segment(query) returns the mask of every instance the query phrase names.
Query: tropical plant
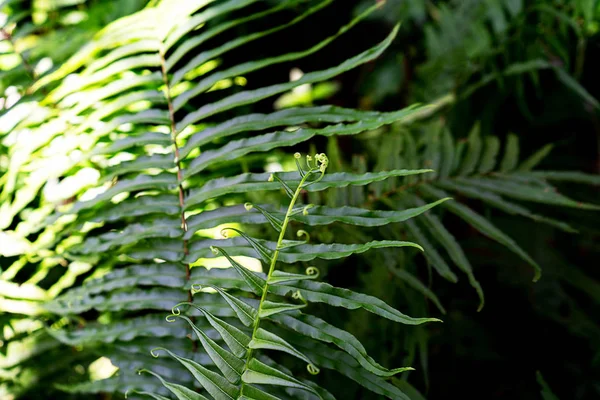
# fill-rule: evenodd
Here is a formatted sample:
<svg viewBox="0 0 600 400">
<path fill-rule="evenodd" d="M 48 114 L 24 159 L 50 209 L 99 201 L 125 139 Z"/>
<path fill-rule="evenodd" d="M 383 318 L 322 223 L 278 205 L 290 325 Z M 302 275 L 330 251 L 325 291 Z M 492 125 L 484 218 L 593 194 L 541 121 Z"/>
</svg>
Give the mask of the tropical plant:
<svg viewBox="0 0 600 400">
<path fill-rule="evenodd" d="M 219 246 L 225 256 L 256 256 L 251 246 L 234 239 L 211 241 L 210 229 L 225 223 L 257 223 L 255 215 L 249 221 L 228 205 L 237 198 L 252 198 L 252 192 L 279 190 L 278 182 L 267 182 L 268 173 L 244 172 L 262 170 L 266 152 L 282 147 L 296 145 L 317 136 L 352 135 L 423 113 L 423 109 L 413 107 L 390 113 L 364 112 L 328 106 L 286 109 L 269 114 L 231 112 L 303 85 L 322 81 L 378 57 L 396 36 L 397 27 L 379 44 L 332 68 L 308 73 L 298 80 L 250 89 L 251 73 L 285 62 L 291 62 L 319 51 L 376 9 L 371 8 L 310 49 L 228 65 L 228 55 L 238 48 L 300 22 L 332 2 L 285 1 L 270 8 L 255 0 L 215 2 L 202 0 L 155 2 L 143 10 L 109 24 L 92 41 L 61 66 L 36 80 L 27 91 L 39 97 L 25 96 L 3 117 L 11 120 L 7 142 L 11 156 L 2 189 L 3 228 L 14 227 L 3 234 L 19 247 L 3 251 L 16 260 L 3 271 L 5 324 L 13 328 L 2 363 L 12 394 L 24 394 L 48 376 L 58 388 L 74 393 L 119 392 L 135 389 L 153 391 L 159 383 L 134 372 L 142 367 L 183 384 L 191 383 L 176 362 L 151 359 L 148 350 L 160 345 L 199 362 L 193 346 L 185 351 L 170 342 L 187 335 L 182 327 L 162 326 L 162 312 L 187 299 L 218 317 L 232 317 L 232 311 L 214 294 L 191 295 L 192 277 L 205 266 L 212 246 Z M 280 249 L 279 260 L 286 262 L 307 261 L 316 258 L 336 258 L 373 248 L 405 245 L 401 242 L 372 242 L 362 245 L 305 245 Z M 310 190 L 351 185 L 364 185 L 392 176 L 418 173 L 423 171 L 394 170 L 372 174 L 332 174 L 310 186 Z M 102 355 L 121 370 L 113 378 L 87 383 L 88 365 Z M 228 37 L 228 30 L 279 14 L 278 24 L 238 37 Z M 405 212 L 373 215 L 375 225 L 406 216 Z M 319 216 L 329 222 L 344 218 L 340 211 L 323 209 Z M 339 306 L 370 308 L 365 304 L 344 299 Z M 305 10 L 298 16 L 285 19 L 289 8 Z M 279 179 L 292 186 L 294 177 L 284 174 Z M 66 352 L 73 355 L 56 364 L 55 357 Z M 281 246 L 284 228 L 278 242 L 266 247 Z M 272 271 L 277 255 L 268 259 Z M 75 368 L 76 374 L 65 373 L 64 368 Z M 307 300 L 320 300 L 301 291 Z"/>
<path fill-rule="evenodd" d="M 498 100 L 488 101 L 482 114 L 487 119 L 492 117 L 490 109 L 497 110 L 500 100 L 512 95 L 524 117 L 531 119 L 537 117 L 531 107 L 532 100 L 545 95 L 542 85 L 554 75 L 553 89 L 574 93 L 579 107 L 583 103 L 598 109 L 599 103 L 578 81 L 582 78 L 588 43 L 598 31 L 597 20 L 600 10 L 590 1 L 537 0 L 529 2 L 518 0 L 476 0 L 431 2 L 424 0 L 409 2 L 390 2 L 370 18 L 394 24 L 401 20 L 414 29 L 406 29 L 404 33 L 413 40 L 398 41 L 396 45 L 402 49 L 397 52 L 388 52 L 376 71 L 365 79 L 364 87 L 370 103 L 378 104 L 387 96 L 394 96 L 403 90 L 408 101 L 428 101 L 451 92 L 458 94 L 459 100 L 476 101 L 492 92 L 500 95 Z M 421 31 L 422 37 L 415 45 L 414 30 Z M 409 77 L 415 80 L 407 87 Z M 359 7 L 366 7 L 366 2 Z"/>
<path fill-rule="evenodd" d="M 462 311 L 478 309 L 473 291 L 461 281 L 461 273 L 479 296 L 479 306 L 508 299 L 503 292 L 515 281 L 529 294 L 535 318 L 550 318 L 575 337 L 585 337 L 592 354 L 600 354 L 600 327 L 595 321 L 599 290 L 592 271 L 569 264 L 573 252 L 540 248 L 539 239 L 525 233 L 544 223 L 547 232 L 585 230 L 578 241 L 593 244 L 595 197 L 565 184 L 599 185 L 598 175 L 558 169 L 547 139 L 512 134 L 501 101 L 514 102 L 525 120 L 533 120 L 535 105 L 547 92 L 576 99 L 565 110 L 594 114 L 598 103 L 583 85 L 588 43 L 595 34 L 598 8 L 587 1 L 536 0 L 532 5 L 513 0 L 406 2 L 308 0 L 263 1 L 255 0 L 60 0 L 26 1 L 1 1 L 0 114 L 0 397 L 17 398 L 129 398 L 145 393 L 156 398 L 344 398 L 420 398 L 429 386 L 428 358 L 443 341 L 456 350 L 491 359 L 484 344 L 466 349 L 447 326 L 476 332 L 478 320 Z M 538 379 L 544 398 L 563 393 L 543 364 Z M 575 399 L 597 391 L 597 381 L 579 385 Z M 440 312 L 446 324 L 424 324 Z M 305 163 L 293 153 L 318 154 Z M 300 240 L 291 240 L 288 230 L 297 230 Z M 421 100 L 431 105 L 402 107 Z M 446 387 L 434 376 L 431 387 Z M 365 111 L 379 106 L 392 112 Z M 540 391 L 531 372 L 533 392 Z M 569 236 L 555 236 L 563 246 Z"/>
<path fill-rule="evenodd" d="M 555 149 L 537 166 L 542 170 L 560 170 L 561 179 L 542 178 L 573 199 L 598 204 L 598 143 L 598 92 L 594 83 L 597 60 L 593 49 L 597 46 L 600 8 L 597 2 L 552 0 L 518 1 L 445 1 L 388 2 L 385 8 L 372 15 L 369 32 L 378 32 L 401 20 L 402 28 L 392 48 L 373 64 L 343 81 L 342 86 L 359 86 L 362 107 L 392 107 L 417 101 L 430 101 L 450 91 L 457 101 L 439 113 L 440 121 L 412 132 L 417 144 L 426 130 L 449 129 L 455 141 L 463 141 L 474 124 L 479 123 L 482 133 L 496 136 L 506 145 L 511 132 L 519 137 L 520 153 L 527 156 L 552 143 Z M 454 196 L 455 201 L 471 208 L 509 236 L 543 268 L 543 278 L 533 286 L 526 263 L 489 241 L 453 213 L 438 208 L 436 213 L 463 250 L 487 296 L 485 315 L 475 315 L 472 303 L 474 295 L 457 271 L 458 283 L 452 286 L 437 278 L 421 257 L 397 260 L 387 257 L 408 279 L 402 280 L 395 272 L 374 274 L 375 260 L 361 264 L 358 276 L 360 289 L 371 292 L 394 277 L 395 286 L 376 294 L 388 299 L 392 292 L 405 289 L 407 294 L 392 304 L 415 312 L 428 306 L 414 293 L 434 293 L 448 312 L 442 329 L 426 329 L 409 342 L 410 357 L 421 357 L 409 381 L 428 390 L 432 398 L 444 398 L 446 394 L 465 389 L 460 376 L 470 376 L 468 396 L 490 398 L 531 398 L 537 395 L 533 372 L 540 369 L 560 397 L 597 398 L 598 387 L 593 376 L 598 374 L 600 324 L 596 317 L 599 305 L 597 264 L 598 260 L 598 213 L 505 198 L 539 215 L 565 222 L 580 232 L 576 236 L 549 224 L 540 224 L 462 194 Z M 363 170 L 389 161 L 389 145 L 372 146 L 365 164 L 361 158 L 366 140 L 352 146 L 353 160 L 347 156 L 345 166 Z M 556 342 L 567 342 L 579 347 L 547 357 L 546 349 Z M 403 358 L 403 349 L 390 356 L 389 348 L 383 351 L 374 348 L 369 351 L 375 357 Z M 562 179 L 576 171 L 587 171 L 588 177 L 572 183 Z M 377 328 L 356 335 L 362 340 L 376 332 L 388 332 L 389 325 L 379 324 Z M 515 331 L 503 322 L 512 318 L 529 322 Z M 483 373 L 492 368 L 511 372 L 499 379 Z M 408 285 L 413 275 L 423 282 L 417 292 Z M 450 267 L 453 261 L 442 246 L 438 250 Z M 536 339 L 527 340 L 518 332 L 537 332 Z M 547 368 L 554 359 L 561 359 L 563 367 Z M 342 139 L 338 143 L 348 155 L 349 142 Z M 364 327 L 364 321 L 352 322 L 354 328 Z M 431 247 L 422 242 L 430 259 Z M 517 387 L 514 382 L 531 382 Z M 457 371 L 451 379 L 447 371 Z M 412 192 L 425 196 L 415 187 Z"/>
<path fill-rule="evenodd" d="M 444 200 L 399 212 L 380 212 L 357 208 L 331 209 L 323 206 L 297 205 L 302 193 L 350 183 L 338 175 L 332 180 L 322 180 L 329 161 L 324 153 L 306 159 L 306 170 L 298 160 L 298 174 L 293 181 L 288 181 L 277 173 L 271 175 L 269 181 L 277 181 L 292 200 L 286 210 L 274 210 L 246 203 L 244 212 L 256 208 L 260 214 L 249 216 L 252 223 L 269 223 L 279 234 L 276 242 L 272 243 L 257 240 L 234 228 L 230 229 L 241 234 L 244 243 L 227 243 L 228 251 L 216 245 L 210 247 L 214 254 L 223 254 L 231 265 L 230 269 L 193 269 L 190 280 L 192 289 L 209 288 L 218 292 L 224 300 L 225 312 L 214 307 L 212 312 L 205 308 L 207 302 L 184 302 L 176 305 L 167 321 L 172 322 L 178 317 L 187 321 L 210 358 L 198 362 L 174 353 L 167 348 L 152 349 L 154 355 L 157 350 L 163 350 L 187 369 L 195 378 L 199 387 L 204 388 L 214 399 L 239 398 L 268 399 L 294 397 L 299 388 L 322 399 L 335 398 L 323 388 L 295 377 L 289 369 L 257 352 L 261 350 L 274 350 L 290 354 L 307 363 L 308 372 L 316 375 L 319 371 L 318 366 L 336 370 L 372 391 L 390 398 L 408 398 L 400 389 L 383 379 L 411 368 L 398 368 L 391 370 L 380 365 L 368 356 L 362 344 L 348 332 L 341 330 L 321 319 L 300 311 L 310 303 L 323 303 L 352 310 L 360 308 L 393 321 L 411 325 L 419 324 L 437 319 L 408 317 L 376 298 L 315 281 L 319 271 L 313 267 L 308 267 L 305 275 L 277 270 L 276 265 L 280 260 L 285 263 L 308 261 L 314 258 L 335 259 L 374 248 L 421 247 L 414 243 L 402 241 L 374 241 L 361 245 L 344 244 L 310 245 L 305 241 L 284 240 L 286 231 L 292 221 L 304 222 L 310 225 L 322 225 L 337 222 L 362 226 L 374 226 L 406 220 L 430 209 Z M 266 274 L 258 274 L 247 269 L 231 257 L 227 251 L 248 254 L 238 247 L 251 248 L 269 270 Z M 227 346 L 229 351 L 213 340 L 205 323 L 196 324 L 190 317 L 181 314 L 179 307 L 184 306 L 200 311 Z M 188 388 L 166 381 L 154 372 L 148 371 L 158 377 L 163 385 L 179 399 L 202 398 Z M 231 218 L 232 214 L 240 212 L 240 208 L 234 206 L 231 211 L 222 209 L 212 212 L 214 218 Z M 215 313 L 227 318 L 232 312 L 237 326 L 218 318 Z M 298 301 L 294 303 L 280 301 L 290 294 Z M 414 170 L 393 175 L 415 175 L 424 171 Z M 216 366 L 222 375 L 213 372 L 205 366 Z M 240 291 L 260 299 L 252 299 L 235 293 Z M 140 392 L 161 400 L 165 398 L 155 394 Z M 305 230 L 299 230 L 298 237 L 309 236 Z M 274 389 L 270 386 L 282 386 L 283 390 Z M 301 158 L 300 153 L 295 154 L 297 160 Z M 333 344 L 337 349 L 326 345 Z"/>
<path fill-rule="evenodd" d="M 383 226 L 367 231 L 363 228 L 347 227 L 334 227 L 313 235 L 319 239 L 344 236 L 362 239 L 383 237 L 417 242 L 424 247 L 424 254 L 409 253 L 400 255 L 385 250 L 364 258 L 357 273 L 361 288 L 414 313 L 432 313 L 431 305 L 445 315 L 448 308 L 444 298 L 451 303 L 452 313 L 441 318 L 464 319 L 468 316 L 458 314 L 455 291 L 468 289 L 464 283 L 454 290 L 446 284 L 464 281 L 474 288 L 479 298 L 479 308 L 473 295 L 462 295 L 466 314 L 469 307 L 482 311 L 486 286 L 479 283 L 476 265 L 485 263 L 485 274 L 512 281 L 529 288 L 532 280 L 537 280 L 544 265 L 544 284 L 534 284 L 541 298 L 549 295 L 547 285 L 566 288 L 556 300 L 572 317 L 560 316 L 556 307 L 546 307 L 538 312 L 564 326 L 576 335 L 588 338 L 594 349 L 598 349 L 595 335 L 598 331 L 592 322 L 593 314 L 579 307 L 576 296 L 570 296 L 566 290 L 573 288 L 595 300 L 593 275 L 566 262 L 551 264 L 539 251 L 530 255 L 531 238 L 517 231 L 526 227 L 527 231 L 560 231 L 564 240 L 579 233 L 578 228 L 589 235 L 590 225 L 582 220 L 594 215 L 599 206 L 567 197 L 550 183 L 568 183 L 591 188 L 600 184 L 599 176 L 575 171 L 553 171 L 539 168 L 555 146 L 547 145 L 527 157 L 520 156 L 519 138 L 510 134 L 504 143 L 494 135 L 482 136 L 480 126 L 475 124 L 467 138 L 458 138 L 450 132 L 443 118 L 435 118 L 426 122 L 393 125 L 359 135 L 358 142 L 363 153 L 348 160 L 341 153 L 339 139 L 331 139 L 328 146 L 332 169 L 362 171 L 366 170 L 383 171 L 401 166 L 412 167 L 419 165 L 433 168 L 432 172 L 374 183 L 369 194 L 348 188 L 310 199 L 334 207 L 346 206 L 394 210 L 400 208 L 421 206 L 430 200 L 450 197 L 454 199 L 402 224 Z M 389 349 L 382 350 L 375 346 L 369 349 L 377 359 L 404 359 L 406 363 L 416 366 L 426 385 L 428 381 L 428 349 L 436 343 L 435 329 L 418 328 L 406 339 L 407 345 L 391 357 Z M 334 317 L 332 322 L 352 331 L 361 340 L 372 338 L 375 332 L 381 332 L 375 341 L 385 339 L 385 332 L 395 331 L 391 324 L 364 318 L 354 318 L 348 321 Z M 520 221 L 519 229 L 510 229 L 502 215 L 512 216 L 512 221 Z M 473 238 L 465 249 L 463 239 L 466 233 Z M 500 245 L 495 247 L 485 241 L 485 236 Z M 329 272 L 328 277 L 339 282 L 341 278 Z M 516 257 L 503 253 L 501 247 L 510 250 Z M 500 266 L 499 271 L 490 272 L 490 267 Z M 351 283 L 356 278 L 346 277 Z"/>
<path fill-rule="evenodd" d="M 541 277 L 541 269 L 537 262 L 513 239 L 472 207 L 469 200 L 479 201 L 490 209 L 544 223 L 569 233 L 579 232 L 568 223 L 545 214 L 544 208 L 535 213 L 524 203 L 538 203 L 552 208 L 563 207 L 579 210 L 599 210 L 600 206 L 572 199 L 560 193 L 549 181 L 570 182 L 587 185 L 599 185 L 600 180 L 597 176 L 580 172 L 536 170 L 536 168 L 552 150 L 554 146 L 549 144 L 523 159 L 519 155 L 519 138 L 511 133 L 503 145 L 498 137 L 491 135 L 482 136 L 479 124 L 474 125 L 467 138 L 456 140 L 443 121 L 434 121 L 409 128 L 399 125 L 391 130 L 373 131 L 361 138 L 364 146 L 376 161 L 374 170 L 384 170 L 399 165 L 411 167 L 418 165 L 432 168 L 433 172 L 419 176 L 388 180 L 374 185 L 374 194 L 368 199 L 364 199 L 363 204 L 374 205 L 384 204 L 393 209 L 400 205 L 406 207 L 422 206 L 427 200 L 452 197 L 458 200 L 443 204 L 440 208 L 454 215 L 480 233 L 510 250 L 534 269 L 533 282 Z M 420 243 L 428 250 L 423 255 L 440 276 L 454 283 L 459 279 L 449 266 L 448 259 L 467 276 L 469 282 L 476 290 L 480 299 L 480 310 L 484 303 L 483 290 L 473 273 L 473 269 L 466 254 L 446 224 L 432 212 L 405 224 L 407 237 Z M 434 293 L 426 291 L 438 307 L 443 311 Z M 443 249 L 446 256 L 437 251 Z M 381 149 L 385 149 L 386 154 L 382 155 Z"/>
</svg>

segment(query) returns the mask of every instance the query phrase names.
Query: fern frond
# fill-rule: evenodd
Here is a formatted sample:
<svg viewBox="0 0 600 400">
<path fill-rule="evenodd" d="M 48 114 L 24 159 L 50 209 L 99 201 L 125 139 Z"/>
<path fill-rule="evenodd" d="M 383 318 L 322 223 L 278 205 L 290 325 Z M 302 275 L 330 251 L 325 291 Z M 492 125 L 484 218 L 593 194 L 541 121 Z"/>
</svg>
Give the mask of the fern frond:
<svg viewBox="0 0 600 400">
<path fill-rule="evenodd" d="M 352 310 L 360 308 L 393 321 L 413 325 L 437 320 L 433 318 L 413 318 L 403 314 L 377 298 L 315 281 L 316 276 L 311 269 L 307 275 L 278 272 L 275 267 L 280 260 L 288 263 L 304 260 L 301 258 L 285 260 L 284 255 L 308 245 L 297 244 L 292 246 L 284 240 L 287 227 L 296 211 L 300 193 L 306 188 L 322 181 L 329 160 L 322 154 L 317 154 L 314 165 L 308 159 L 306 171 L 298 162 L 300 180 L 298 184 L 285 183 L 292 192 L 290 204 L 278 223 L 272 226 L 280 233 L 277 242 L 270 245 L 252 238 L 242 232 L 238 242 L 247 242 L 254 255 L 258 256 L 269 267 L 267 275 L 249 270 L 233 259 L 230 253 L 239 250 L 235 247 L 210 245 L 209 249 L 215 254 L 225 256 L 232 268 L 226 269 L 193 268 L 190 281 L 192 289 L 213 288 L 232 310 L 241 324 L 237 327 L 215 316 L 208 308 L 209 300 L 198 301 L 194 294 L 194 302 L 183 302 L 176 305 L 167 321 L 184 320 L 191 328 L 220 374 L 213 371 L 187 357 L 177 354 L 166 348 L 159 348 L 190 371 L 199 385 L 215 398 L 273 398 L 270 394 L 259 389 L 262 385 L 301 389 L 321 399 L 334 398 L 328 392 L 317 386 L 302 382 L 289 373 L 264 363 L 257 358 L 257 352 L 266 350 L 287 353 L 305 362 L 310 373 L 319 373 L 317 358 L 326 368 L 339 369 L 338 359 L 346 354 L 338 351 L 340 355 L 331 360 L 325 354 L 331 355 L 331 349 L 317 342 L 335 344 L 367 371 L 361 373 L 351 372 L 357 368 L 342 368 L 343 373 L 375 392 L 394 398 L 406 398 L 403 394 L 379 378 L 392 376 L 412 368 L 387 369 L 368 356 L 364 347 L 354 336 L 323 321 L 299 311 L 311 303 L 323 303 Z M 184 305 L 201 312 L 212 327 L 218 331 L 227 348 L 211 338 L 190 317 L 183 315 L 181 309 Z M 364 250 L 360 246 L 332 244 L 326 247 L 349 249 L 338 253 L 301 250 L 297 253 L 327 259 L 362 252 L 373 245 L 369 242 Z M 411 210 L 401 218 L 406 219 L 430 209 L 435 204 Z M 387 248 L 401 245 L 405 242 L 381 241 L 378 246 Z M 271 321 L 283 329 L 281 333 L 263 327 Z M 173 392 L 173 384 L 158 377 L 164 386 Z M 300 304 L 280 300 L 292 295 Z M 294 340 L 294 334 L 305 336 L 301 341 L 295 338 L 296 346 L 286 339 Z M 307 339 L 312 339 L 318 343 L 307 347 Z M 296 345 L 301 345 L 303 349 L 310 349 L 309 353 L 301 352 Z M 246 296 L 238 297 L 236 291 L 246 292 Z M 253 208 L 246 205 L 246 213 Z M 197 257 L 192 248 L 191 257 Z M 335 219 L 322 223 L 333 223 Z M 205 239 L 201 244 L 207 246 Z"/>
<path fill-rule="evenodd" d="M 421 246 L 405 240 L 378 240 L 355 244 L 337 243 L 311 244 L 305 232 L 299 241 L 284 238 L 289 224 L 305 223 L 312 226 L 340 223 L 370 227 L 406 221 L 440 204 L 442 200 L 401 211 L 387 212 L 360 208 L 294 207 L 295 202 L 325 189 L 366 186 L 392 177 L 415 176 L 429 172 L 419 167 L 359 174 L 345 173 L 324 174 L 328 159 L 319 154 L 297 173 L 265 173 L 264 164 L 278 149 L 301 145 L 316 137 L 354 135 L 400 121 L 416 121 L 446 104 L 414 106 L 392 112 L 359 111 L 330 106 L 297 107 L 266 113 L 257 104 L 306 84 L 318 84 L 375 59 L 387 49 L 398 33 L 398 26 L 370 49 L 359 49 L 340 64 L 308 72 L 297 80 L 256 85 L 252 75 L 321 52 L 376 10 L 376 2 L 328 36 L 302 50 L 247 59 L 244 48 L 308 19 L 331 4 L 333 0 L 300 1 L 286 0 L 273 5 L 255 0 L 155 0 L 142 10 L 115 21 L 96 33 L 87 45 L 55 69 L 37 78 L 28 90 L 40 99 L 24 114 L 15 108 L 11 135 L 19 135 L 19 143 L 11 147 L 11 162 L 2 180 L 0 228 L 14 227 L 14 237 L 26 244 L 2 277 L 38 289 L 49 287 L 43 299 L 10 299 L 2 303 L 11 315 L 40 315 L 51 324 L 42 333 L 52 344 L 77 347 L 86 358 L 103 353 L 120 369 L 114 377 L 90 383 L 66 382 L 58 387 L 73 393 L 124 392 L 130 389 L 168 397 L 170 392 L 147 383 L 154 377 L 133 375 L 130 369 L 143 367 L 156 375 L 178 364 L 177 372 L 166 377 L 171 388 L 191 383 L 191 376 L 179 372 L 188 370 L 209 393 L 237 397 L 241 392 L 236 384 L 246 385 L 245 397 L 293 396 L 282 385 L 329 399 L 328 391 L 264 360 L 263 350 L 283 352 L 301 359 L 315 372 L 317 363 L 287 340 L 259 325 L 259 321 L 298 311 L 313 302 L 367 311 L 401 323 L 419 324 L 436 319 L 409 317 L 376 298 L 315 281 L 316 275 L 275 272 L 275 263 L 290 264 L 320 259 L 332 260 L 377 249 Z M 161 328 L 155 319 L 176 304 L 191 303 L 189 313 L 178 315 L 198 333 L 187 348 L 172 346 L 167 342 L 184 337 L 181 328 Z M 347 349 L 371 375 L 388 377 L 404 370 L 381 367 L 354 341 Z M 140 356 L 139 349 L 153 339 L 172 353 L 171 361 Z M 203 267 L 216 249 L 232 266 L 226 273 L 243 273 L 243 279 Z M 249 231 L 255 225 L 268 223 L 280 234 L 279 240 L 255 239 Z M 265 276 L 249 271 L 237 257 L 249 256 L 270 266 Z M 241 236 L 223 239 L 205 232 L 226 223 Z M 39 214 L 29 222 L 17 216 L 40 200 Z M 375 379 L 378 393 L 399 393 L 383 379 Z M 217 293 L 195 293 L 193 283 L 215 286 Z M 278 205 L 282 191 L 294 199 L 286 211 Z M 255 202 L 255 211 L 242 213 L 240 208 L 229 205 Z M 273 203 L 252 201 L 256 191 L 265 192 Z M 65 266 L 73 272 L 54 282 Z M 291 292 L 300 297 L 291 302 L 284 300 Z M 334 328 L 321 324 L 321 335 Z"/>
<path fill-rule="evenodd" d="M 560 193 L 548 182 L 554 179 L 590 184 L 597 184 L 596 178 L 582 173 L 566 172 L 544 172 L 533 169 L 551 152 L 552 146 L 545 146 L 521 163 L 519 155 L 519 142 L 516 135 L 508 135 L 502 156 L 500 139 L 493 136 L 481 136 L 479 125 L 475 125 L 465 140 L 455 141 L 447 128 L 440 129 L 436 122 L 423 126 L 426 140 L 417 141 L 409 130 L 400 130 L 392 137 L 382 138 L 378 145 L 382 147 L 391 146 L 392 140 L 400 140 L 404 145 L 396 149 L 402 158 L 421 165 L 437 166 L 440 172 L 436 174 L 431 173 L 409 178 L 377 194 L 371 203 L 381 202 L 393 210 L 400 204 L 410 207 L 424 206 L 427 201 L 452 196 L 456 200 L 442 203 L 439 209 L 445 209 L 484 235 L 506 247 L 534 268 L 534 281 L 541 277 L 541 267 L 519 244 L 491 222 L 487 217 L 479 213 L 466 203 L 467 199 L 480 201 L 488 207 L 508 214 L 517 215 L 573 233 L 577 231 L 566 222 L 554 218 L 539 211 L 533 212 L 526 203 L 536 203 L 550 206 L 586 210 L 598 210 L 598 205 L 584 203 L 571 199 Z M 471 265 L 463 250 L 451 231 L 443 225 L 440 218 L 432 212 L 427 212 L 414 221 L 407 221 L 406 227 L 409 236 L 423 245 L 426 259 L 442 277 L 454 282 L 457 278 L 442 255 L 434 247 L 442 247 L 452 262 L 467 275 L 470 283 L 477 291 L 483 307 L 483 291 L 475 276 Z M 383 168 L 390 167 L 384 163 L 378 167 Z"/>
</svg>

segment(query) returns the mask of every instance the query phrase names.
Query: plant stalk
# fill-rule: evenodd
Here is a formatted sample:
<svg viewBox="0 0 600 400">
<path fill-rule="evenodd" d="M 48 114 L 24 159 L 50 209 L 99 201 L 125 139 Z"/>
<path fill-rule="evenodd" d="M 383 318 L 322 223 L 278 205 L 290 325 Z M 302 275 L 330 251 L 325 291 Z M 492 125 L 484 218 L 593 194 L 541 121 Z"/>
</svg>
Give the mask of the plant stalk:
<svg viewBox="0 0 600 400">
<path fill-rule="evenodd" d="M 259 327 L 260 321 L 260 313 L 264 302 L 268 293 L 269 281 L 274 271 L 279 254 L 280 247 L 284 239 L 288 224 L 295 204 L 302 190 L 304 184 L 311 173 L 309 170 L 302 178 L 292 197 L 284 218 L 279 236 L 277 242 L 275 250 L 272 256 L 265 285 L 259 304 L 257 313 L 257 317 L 254 323 L 251 340 L 253 340 Z M 246 369 L 251 359 L 253 350 L 249 348 L 246 360 Z M 242 382 L 242 395 L 244 385 Z"/>
</svg>

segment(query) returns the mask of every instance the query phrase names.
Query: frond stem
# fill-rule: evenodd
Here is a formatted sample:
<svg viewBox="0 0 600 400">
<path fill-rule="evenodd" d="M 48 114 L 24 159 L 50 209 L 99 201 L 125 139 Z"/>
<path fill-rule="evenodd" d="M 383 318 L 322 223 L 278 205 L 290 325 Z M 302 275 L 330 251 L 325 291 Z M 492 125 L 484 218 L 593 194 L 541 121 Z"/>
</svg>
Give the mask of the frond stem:
<svg viewBox="0 0 600 400">
<path fill-rule="evenodd" d="M 159 56 L 164 87 L 164 91 L 167 102 L 170 124 L 170 132 L 174 151 L 177 179 L 179 203 L 180 209 L 181 227 L 184 233 L 188 231 L 188 227 L 185 212 L 185 206 L 183 180 L 179 147 L 177 143 L 177 134 L 175 118 L 175 111 L 173 105 L 166 65 L 165 54 L 164 49 L 160 48 Z M 185 257 L 189 255 L 188 239 L 183 238 L 183 249 Z M 190 280 L 190 267 L 189 263 L 184 263 L 186 274 L 186 280 Z M 189 303 L 193 301 L 193 292 L 191 287 L 187 294 Z M 197 350 L 197 342 L 192 339 L 192 348 L 195 353 Z"/>
<path fill-rule="evenodd" d="M 34 69 L 25 56 L 21 52 L 17 51 L 16 44 L 11 33 L 4 28 L 0 28 L 0 32 L 2 35 L 1 40 L 7 40 L 11 45 L 15 54 L 17 54 L 21 60 L 25 69 L 32 79 L 36 81 L 36 74 Z"/>
<path fill-rule="evenodd" d="M 8 31 L 4 28 L 0 28 L 0 40 L 7 40 L 10 44 L 13 49 L 14 53 L 19 57 L 27 73 L 34 83 L 38 79 L 38 75 L 26 56 L 22 52 L 18 51 L 15 41 L 11 32 Z M 25 91 L 26 95 L 31 93 L 31 85 Z M 41 91 L 45 95 L 47 94 L 47 90 L 44 86 Z"/>
<path fill-rule="evenodd" d="M 181 164 L 179 147 L 177 143 L 177 135 L 174 108 L 170 91 L 170 87 L 166 67 L 166 63 L 163 49 L 159 53 L 163 82 L 165 87 L 164 91 L 167 102 L 170 124 L 170 128 L 171 138 L 174 150 L 177 177 L 178 189 L 179 203 L 181 210 L 180 219 L 181 217 L 181 226 L 184 232 L 188 232 L 188 228 L 185 213 L 184 191 L 183 186 L 183 180 Z M 188 244 L 188 240 L 184 239 L 184 253 L 187 257 L 189 253 Z M 186 268 L 186 279 L 190 279 L 190 269 L 189 264 L 185 264 Z M 191 290 L 189 293 L 190 298 L 189 301 L 191 301 Z"/>
<path fill-rule="evenodd" d="M 280 247 L 283 241 L 290 218 L 293 213 L 294 206 L 303 188 L 306 181 L 313 171 L 311 170 L 306 173 L 302 178 L 292 197 L 284 218 L 275 250 L 272 256 L 267 277 L 261 298 L 258 306 L 258 310 L 256 319 L 254 322 L 252 336 L 253 341 L 260 324 L 260 314 L 263 304 L 265 301 L 268 293 L 269 281 L 275 269 L 280 250 Z M 249 349 L 246 361 L 246 367 L 247 367 L 252 357 L 252 349 Z M 243 393 L 244 383 L 242 383 L 242 395 Z"/>
</svg>

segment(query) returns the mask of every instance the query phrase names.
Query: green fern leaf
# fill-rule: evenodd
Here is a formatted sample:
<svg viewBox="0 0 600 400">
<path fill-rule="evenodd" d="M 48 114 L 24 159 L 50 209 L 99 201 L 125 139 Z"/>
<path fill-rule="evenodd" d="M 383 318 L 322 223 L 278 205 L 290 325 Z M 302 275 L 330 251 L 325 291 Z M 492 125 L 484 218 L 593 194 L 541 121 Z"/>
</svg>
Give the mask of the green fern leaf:
<svg viewBox="0 0 600 400">
<path fill-rule="evenodd" d="M 181 385 L 165 381 L 161 376 L 151 371 L 147 370 L 141 370 L 140 373 L 144 372 L 152 375 L 158 378 L 164 387 L 166 388 L 177 397 L 178 400 L 205 400 L 207 398 Z M 163 396 L 157 396 L 147 392 L 136 392 L 139 394 L 143 394 L 148 395 L 155 398 L 159 400 L 168 399 Z"/>
</svg>

